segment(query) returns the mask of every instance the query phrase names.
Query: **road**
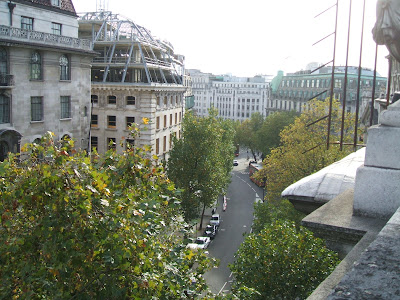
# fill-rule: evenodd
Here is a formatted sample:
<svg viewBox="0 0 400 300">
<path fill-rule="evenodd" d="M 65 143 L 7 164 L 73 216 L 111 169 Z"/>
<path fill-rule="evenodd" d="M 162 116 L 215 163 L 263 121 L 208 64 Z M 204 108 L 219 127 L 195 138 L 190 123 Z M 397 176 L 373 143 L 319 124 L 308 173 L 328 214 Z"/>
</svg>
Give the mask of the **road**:
<svg viewBox="0 0 400 300">
<path fill-rule="evenodd" d="M 244 238 L 243 234 L 250 232 L 253 218 L 254 202 L 260 201 L 263 196 L 263 190 L 250 181 L 248 173 L 248 162 L 246 153 L 242 153 L 237 159 L 240 165 L 233 167 L 232 176 L 232 180 L 227 192 L 227 209 L 223 212 L 221 202 L 217 211 L 220 215 L 222 221 L 217 235 L 208 248 L 209 255 L 220 260 L 219 266 L 211 270 L 205 274 L 206 280 L 212 292 L 218 294 L 226 292 L 230 290 L 233 278 L 228 265 L 234 262 L 234 255 L 238 249 Z"/>
</svg>

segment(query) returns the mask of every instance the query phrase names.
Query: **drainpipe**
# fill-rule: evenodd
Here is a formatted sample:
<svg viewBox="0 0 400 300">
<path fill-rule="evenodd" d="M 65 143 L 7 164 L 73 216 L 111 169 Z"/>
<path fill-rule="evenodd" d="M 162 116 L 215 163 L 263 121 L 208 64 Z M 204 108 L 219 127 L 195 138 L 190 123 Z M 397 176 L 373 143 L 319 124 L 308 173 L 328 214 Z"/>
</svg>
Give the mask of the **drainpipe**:
<svg viewBox="0 0 400 300">
<path fill-rule="evenodd" d="M 11 28 L 13 24 L 12 23 L 12 19 L 13 11 L 16 6 L 16 4 L 11 2 L 11 0 L 9 0 L 8 5 L 10 13 L 10 26 Z"/>
</svg>

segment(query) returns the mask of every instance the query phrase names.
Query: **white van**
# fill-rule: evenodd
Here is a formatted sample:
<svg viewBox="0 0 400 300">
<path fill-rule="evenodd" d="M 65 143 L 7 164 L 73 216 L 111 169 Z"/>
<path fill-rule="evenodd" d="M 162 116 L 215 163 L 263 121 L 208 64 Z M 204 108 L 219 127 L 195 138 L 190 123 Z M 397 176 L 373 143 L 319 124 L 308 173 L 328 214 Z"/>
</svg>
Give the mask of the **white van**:
<svg viewBox="0 0 400 300">
<path fill-rule="evenodd" d="M 210 220 L 210 224 L 212 225 L 219 226 L 220 224 L 220 215 L 218 214 L 213 214 Z"/>
</svg>

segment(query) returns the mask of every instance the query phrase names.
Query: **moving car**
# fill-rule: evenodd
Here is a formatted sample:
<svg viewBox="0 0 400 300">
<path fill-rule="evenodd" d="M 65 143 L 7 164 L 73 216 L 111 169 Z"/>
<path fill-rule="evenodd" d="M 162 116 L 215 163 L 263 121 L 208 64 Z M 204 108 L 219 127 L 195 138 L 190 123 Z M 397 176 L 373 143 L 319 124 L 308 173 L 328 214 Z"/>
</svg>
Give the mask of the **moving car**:
<svg viewBox="0 0 400 300">
<path fill-rule="evenodd" d="M 219 226 L 220 224 L 220 215 L 218 214 L 213 214 L 210 220 L 210 225 L 212 225 Z"/>
<path fill-rule="evenodd" d="M 197 237 L 196 241 L 194 243 L 190 243 L 185 247 L 192 249 L 206 249 L 209 245 L 211 241 L 210 237 Z"/>
<path fill-rule="evenodd" d="M 238 161 L 237 160 L 233 160 L 233 166 L 238 166 Z"/>
<path fill-rule="evenodd" d="M 208 237 L 212 240 L 214 239 L 216 235 L 218 230 L 217 226 L 213 225 L 207 225 L 204 233 L 204 236 Z"/>
</svg>

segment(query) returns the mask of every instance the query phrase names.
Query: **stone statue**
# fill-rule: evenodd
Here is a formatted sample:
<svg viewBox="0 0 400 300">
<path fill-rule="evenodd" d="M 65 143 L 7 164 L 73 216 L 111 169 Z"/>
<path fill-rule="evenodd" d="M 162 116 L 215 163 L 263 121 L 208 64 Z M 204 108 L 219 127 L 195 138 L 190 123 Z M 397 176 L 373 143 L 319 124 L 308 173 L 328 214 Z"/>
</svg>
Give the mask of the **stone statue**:
<svg viewBox="0 0 400 300">
<path fill-rule="evenodd" d="M 376 11 L 377 17 L 376 23 L 372 31 L 375 42 L 380 45 L 386 45 L 390 53 L 396 60 L 400 62 L 400 0 L 377 0 L 377 7 Z"/>
</svg>

